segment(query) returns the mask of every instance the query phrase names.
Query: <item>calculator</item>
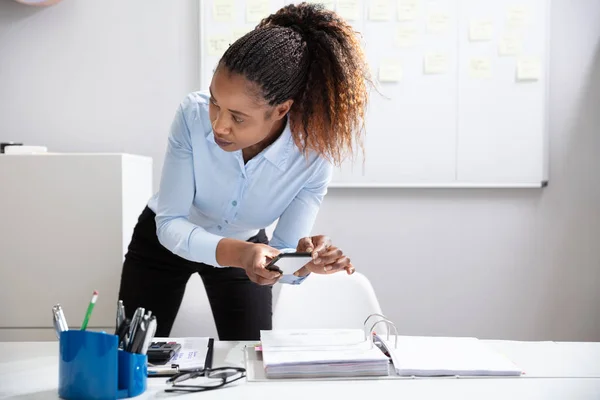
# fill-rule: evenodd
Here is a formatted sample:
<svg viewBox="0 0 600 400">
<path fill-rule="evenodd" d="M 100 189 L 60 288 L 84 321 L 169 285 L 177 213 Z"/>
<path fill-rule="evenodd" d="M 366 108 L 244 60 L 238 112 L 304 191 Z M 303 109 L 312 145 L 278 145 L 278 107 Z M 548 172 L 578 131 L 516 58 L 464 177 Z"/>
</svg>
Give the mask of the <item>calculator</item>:
<svg viewBox="0 0 600 400">
<path fill-rule="evenodd" d="M 152 342 L 147 351 L 148 361 L 149 362 L 154 364 L 165 363 L 171 359 L 181 348 L 181 344 L 174 342 Z"/>
</svg>

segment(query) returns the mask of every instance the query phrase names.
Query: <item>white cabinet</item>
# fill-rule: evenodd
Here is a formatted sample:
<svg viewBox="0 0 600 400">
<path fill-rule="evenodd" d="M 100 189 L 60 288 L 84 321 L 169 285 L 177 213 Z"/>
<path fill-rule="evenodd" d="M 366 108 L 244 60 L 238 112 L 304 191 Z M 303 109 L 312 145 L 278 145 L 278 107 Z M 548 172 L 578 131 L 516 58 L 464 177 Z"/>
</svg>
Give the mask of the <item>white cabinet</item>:
<svg viewBox="0 0 600 400">
<path fill-rule="evenodd" d="M 152 158 L 123 154 L 44 154 L 40 155 L 0 155 L 0 305 L 0 340 L 46 340 L 56 338 L 52 327 L 51 308 L 56 302 L 62 304 L 69 327 L 78 328 L 81 324 L 93 291 L 98 289 L 99 297 L 89 324 L 90 329 L 114 329 L 117 298 L 123 259 L 138 217 L 152 194 Z"/>
</svg>

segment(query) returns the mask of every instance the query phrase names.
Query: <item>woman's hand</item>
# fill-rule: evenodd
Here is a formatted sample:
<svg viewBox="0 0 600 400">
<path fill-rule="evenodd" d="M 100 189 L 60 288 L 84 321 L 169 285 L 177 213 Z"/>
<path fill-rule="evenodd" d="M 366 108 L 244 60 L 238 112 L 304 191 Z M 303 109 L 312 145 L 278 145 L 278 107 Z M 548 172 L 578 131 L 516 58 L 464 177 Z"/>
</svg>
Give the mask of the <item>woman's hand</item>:
<svg viewBox="0 0 600 400">
<path fill-rule="evenodd" d="M 251 281 L 261 285 L 272 285 L 276 283 L 282 275 L 277 272 L 267 270 L 265 267 L 271 259 L 277 256 L 280 252 L 276 249 L 264 244 L 251 244 L 245 248 L 241 255 L 241 262 L 243 267 Z"/>
<path fill-rule="evenodd" d="M 355 270 L 351 263 L 350 259 L 344 255 L 342 250 L 332 245 L 330 237 L 322 235 L 316 235 L 318 236 L 306 237 L 299 240 L 296 251 L 299 252 L 311 252 L 313 260 L 294 273 L 295 276 L 304 276 L 311 272 L 319 274 L 331 274 L 345 269 L 348 275 L 354 274 Z"/>
</svg>

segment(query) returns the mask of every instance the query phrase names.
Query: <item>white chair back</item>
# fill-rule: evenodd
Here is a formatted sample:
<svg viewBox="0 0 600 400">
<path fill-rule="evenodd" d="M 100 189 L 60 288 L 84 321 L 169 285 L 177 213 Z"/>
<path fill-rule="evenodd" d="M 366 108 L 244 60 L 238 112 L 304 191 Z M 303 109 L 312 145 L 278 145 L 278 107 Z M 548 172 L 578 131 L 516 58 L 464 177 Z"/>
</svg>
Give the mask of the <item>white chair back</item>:
<svg viewBox="0 0 600 400">
<path fill-rule="evenodd" d="M 281 285 L 281 290 L 275 304 L 273 314 L 273 329 L 361 328 L 369 315 L 376 313 L 381 314 L 382 310 L 373 288 L 366 276 L 358 272 L 348 276 L 344 271 L 329 275 L 312 274 L 301 285 Z M 375 330 L 379 333 L 387 332 L 385 324 L 380 323 Z M 378 320 L 372 319 L 370 325 Z"/>
</svg>

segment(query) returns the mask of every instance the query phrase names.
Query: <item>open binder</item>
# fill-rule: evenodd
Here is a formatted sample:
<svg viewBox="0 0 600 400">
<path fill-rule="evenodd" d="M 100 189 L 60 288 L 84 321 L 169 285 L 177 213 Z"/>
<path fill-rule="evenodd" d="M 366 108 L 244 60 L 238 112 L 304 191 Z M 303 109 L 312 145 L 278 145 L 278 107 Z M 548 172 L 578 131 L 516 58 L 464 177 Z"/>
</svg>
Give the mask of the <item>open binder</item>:
<svg viewBox="0 0 600 400">
<path fill-rule="evenodd" d="M 391 321 L 381 314 L 372 314 L 365 321 L 362 329 L 302 329 L 261 331 L 261 351 L 257 352 L 253 349 L 246 350 L 248 377 L 250 381 L 255 377 L 269 379 L 370 378 L 435 377 L 453 376 L 482 377 L 521 376 L 522 370 L 509 359 L 475 337 L 441 337 L 407 336 L 398 335 L 397 328 Z M 387 329 L 386 335 L 374 332 L 379 325 L 384 325 Z M 253 373 L 252 369 L 263 369 Z"/>
</svg>

